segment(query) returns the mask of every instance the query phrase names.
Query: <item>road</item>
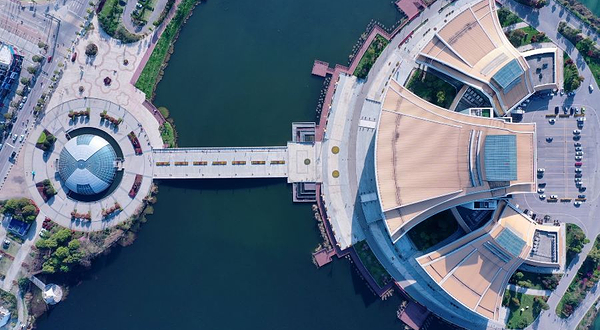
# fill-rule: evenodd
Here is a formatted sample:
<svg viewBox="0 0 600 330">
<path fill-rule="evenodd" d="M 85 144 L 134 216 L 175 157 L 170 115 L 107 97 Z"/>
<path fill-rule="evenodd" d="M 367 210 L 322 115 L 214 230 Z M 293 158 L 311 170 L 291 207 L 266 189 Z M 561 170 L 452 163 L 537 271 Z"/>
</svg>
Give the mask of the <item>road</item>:
<svg viewBox="0 0 600 330">
<path fill-rule="evenodd" d="M 54 7 L 48 4 L 24 7 L 21 9 L 20 5 L 12 1 L 0 0 L 0 13 L 16 21 L 21 21 L 23 26 L 27 27 L 31 30 L 48 30 L 47 37 L 44 42 L 50 46 L 47 55 L 54 57 L 49 64 L 45 61 L 35 83 L 32 87 L 22 110 L 17 112 L 17 117 L 10 136 L 17 135 L 17 136 L 26 135 L 34 123 L 33 109 L 41 95 L 46 92 L 53 72 L 58 69 L 58 65 L 66 55 L 76 37 L 75 33 L 80 30 L 79 25 L 83 23 L 87 8 L 82 0 L 76 0 L 64 2 L 58 1 Z M 0 152 L 0 168 L 0 189 L 1 189 L 13 165 L 13 161 L 8 161 L 13 151 L 18 155 L 23 145 L 18 139 L 13 142 L 12 138 L 6 140 Z M 25 53 L 30 61 L 32 53 Z M 20 49 L 26 49 L 28 45 L 21 45 Z M 37 40 L 31 40 L 35 45 L 37 49 Z M 23 67 L 26 67 L 25 61 Z"/>
</svg>

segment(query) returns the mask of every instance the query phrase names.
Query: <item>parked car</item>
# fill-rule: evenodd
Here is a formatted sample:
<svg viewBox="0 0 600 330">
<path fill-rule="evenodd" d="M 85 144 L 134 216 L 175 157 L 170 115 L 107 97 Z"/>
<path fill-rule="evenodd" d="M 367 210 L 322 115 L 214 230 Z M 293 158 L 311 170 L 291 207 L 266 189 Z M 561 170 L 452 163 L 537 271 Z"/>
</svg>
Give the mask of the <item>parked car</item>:
<svg viewBox="0 0 600 330">
<path fill-rule="evenodd" d="M 580 168 L 575 168 L 575 172 L 577 173 L 581 173 L 582 171 L 582 169 Z"/>
<path fill-rule="evenodd" d="M 579 194 L 578 197 L 580 199 L 585 199 L 586 197 L 586 195 L 584 194 Z"/>
<path fill-rule="evenodd" d="M 575 160 L 577 161 L 581 161 L 582 160 L 582 156 L 575 156 Z"/>
<path fill-rule="evenodd" d="M 13 134 L 13 138 L 12 139 L 13 143 L 16 142 L 17 138 L 18 138 L 17 134 Z"/>
<path fill-rule="evenodd" d="M 588 88 L 589 88 L 589 92 L 592 93 L 594 89 L 594 88 L 591 83 Z"/>
<path fill-rule="evenodd" d="M 544 193 L 544 188 L 540 188 L 536 191 L 540 194 Z"/>
<path fill-rule="evenodd" d="M 578 129 L 574 129 L 576 130 L 573 130 L 573 134 L 576 135 L 582 134 L 580 133 L 582 132 Z"/>
<path fill-rule="evenodd" d="M 71 62 L 75 62 L 75 61 L 77 58 L 77 52 L 74 52 L 71 58 Z"/>
<path fill-rule="evenodd" d="M 558 115 L 559 111 L 559 106 L 556 106 L 554 110 L 556 115 Z"/>
<path fill-rule="evenodd" d="M 583 156 L 584 152 L 582 151 L 578 151 L 574 154 L 577 156 Z"/>
<path fill-rule="evenodd" d="M 541 194 L 540 193 L 539 198 L 542 200 L 546 199 L 546 195 L 545 194 Z"/>
<path fill-rule="evenodd" d="M 553 138 L 551 137 L 547 137 L 546 140 L 548 142 L 552 142 L 553 140 Z"/>
<path fill-rule="evenodd" d="M 573 146 L 577 147 L 581 147 L 582 146 L 580 142 L 577 142 L 573 144 L 575 145 Z"/>
<path fill-rule="evenodd" d="M 575 201 L 574 204 L 577 208 L 578 207 L 581 205 L 581 202 L 579 201 Z"/>
<path fill-rule="evenodd" d="M 10 158 L 13 159 L 15 159 L 16 155 L 16 151 L 13 151 L 11 154 Z"/>
<path fill-rule="evenodd" d="M 558 196 L 556 195 L 550 195 L 550 198 L 553 199 L 558 199 Z"/>
</svg>

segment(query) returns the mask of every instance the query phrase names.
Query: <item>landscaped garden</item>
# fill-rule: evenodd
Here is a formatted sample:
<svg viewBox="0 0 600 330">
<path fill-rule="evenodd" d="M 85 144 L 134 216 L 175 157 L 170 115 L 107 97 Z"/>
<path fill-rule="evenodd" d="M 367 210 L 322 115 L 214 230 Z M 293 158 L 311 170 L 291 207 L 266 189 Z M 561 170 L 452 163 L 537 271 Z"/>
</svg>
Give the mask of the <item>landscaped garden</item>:
<svg viewBox="0 0 600 330">
<path fill-rule="evenodd" d="M 434 104 L 447 109 L 449 108 L 457 93 L 455 87 L 434 74 L 418 69 L 416 69 L 413 73 L 406 87 L 418 96 Z"/>
<path fill-rule="evenodd" d="M 101 27 L 108 35 L 127 43 L 138 41 L 142 37 L 131 33 L 125 28 L 121 22 L 122 13 L 123 13 L 126 2 L 125 0 L 106 0 L 101 10 L 98 14 L 98 20 Z"/>
<path fill-rule="evenodd" d="M 155 87 L 162 75 L 162 70 L 166 64 L 165 63 L 169 49 L 170 49 L 185 19 L 190 13 L 197 2 L 197 0 L 182 0 L 180 4 L 178 5 L 176 13 L 163 32 L 152 53 L 141 73 L 135 85 L 139 89 L 145 93 L 147 99 L 152 99 Z"/>
<path fill-rule="evenodd" d="M 566 224 L 566 244 L 567 248 L 566 259 L 566 266 L 568 267 L 574 258 L 580 253 L 582 249 L 585 244 L 589 243 L 589 239 L 587 239 L 585 234 L 582 229 L 578 226 L 574 224 Z"/>
<path fill-rule="evenodd" d="M 162 125 L 159 128 L 164 145 L 165 144 L 169 147 L 175 147 L 176 145 L 176 141 L 175 132 L 171 123 L 167 121 Z"/>
<path fill-rule="evenodd" d="M 45 128 L 40 135 L 36 143 L 36 147 L 44 151 L 47 151 L 51 149 L 56 141 L 56 137 L 49 132 Z"/>
<path fill-rule="evenodd" d="M 600 83 L 600 50 L 596 46 L 596 42 L 589 38 L 584 36 L 581 32 L 581 30 L 570 27 L 565 21 L 561 21 L 559 25 L 558 30 L 562 35 L 575 45 L 577 49 L 582 56 L 589 67 L 597 83 Z"/>
<path fill-rule="evenodd" d="M 564 62 L 563 66 L 564 66 L 563 72 L 564 80 L 564 89 L 566 93 L 576 90 L 581 84 L 585 77 L 579 75 L 579 72 L 576 65 L 566 52 L 564 52 Z"/>
<path fill-rule="evenodd" d="M 556 313 L 562 318 L 568 318 L 584 299 L 589 291 L 597 284 L 600 278 L 600 237 L 597 237 L 593 246 L 590 252 L 582 264 L 559 303 L 556 309 Z"/>
<path fill-rule="evenodd" d="M 530 26 L 528 26 L 523 28 L 510 31 L 505 33 L 512 45 L 516 48 L 534 43 L 550 42 L 550 39 L 542 32 L 537 31 L 536 29 Z"/>
<path fill-rule="evenodd" d="M 498 17 L 502 27 L 505 27 L 524 21 L 520 18 L 515 14 L 509 10 L 503 7 L 499 9 L 498 8 L 497 13 Z"/>
<path fill-rule="evenodd" d="M 509 280 L 509 284 L 514 284 L 522 287 L 541 290 L 553 290 L 557 288 L 558 283 L 562 276 L 557 274 L 540 274 L 517 270 L 512 276 Z"/>
<path fill-rule="evenodd" d="M 505 290 L 502 305 L 509 308 L 509 314 L 506 323 L 506 327 L 510 329 L 523 329 L 532 323 L 539 315 L 542 310 L 547 310 L 549 307 L 547 303 L 547 297 L 535 296 L 515 292 L 507 289 Z"/>
<path fill-rule="evenodd" d="M 44 202 L 46 202 L 52 197 L 57 194 L 57 193 L 49 179 L 46 179 L 42 181 L 37 183 L 36 182 L 36 187 L 42 198 L 43 198 Z"/>
<path fill-rule="evenodd" d="M 409 237 L 415 246 L 420 251 L 424 251 L 444 240 L 458 230 L 458 224 L 451 211 L 450 210 L 446 210 L 427 219 L 417 225 L 408 232 Z"/>
<path fill-rule="evenodd" d="M 362 263 L 368 271 L 379 286 L 380 288 L 386 285 L 392 278 L 378 260 L 371 250 L 366 241 L 361 241 L 354 244 L 353 246 L 359 257 Z"/>
<path fill-rule="evenodd" d="M 358 64 L 353 74 L 359 78 L 366 78 L 371 68 L 381 54 L 385 48 L 389 44 L 389 40 L 378 34 L 377 34 L 363 55 Z"/>
</svg>

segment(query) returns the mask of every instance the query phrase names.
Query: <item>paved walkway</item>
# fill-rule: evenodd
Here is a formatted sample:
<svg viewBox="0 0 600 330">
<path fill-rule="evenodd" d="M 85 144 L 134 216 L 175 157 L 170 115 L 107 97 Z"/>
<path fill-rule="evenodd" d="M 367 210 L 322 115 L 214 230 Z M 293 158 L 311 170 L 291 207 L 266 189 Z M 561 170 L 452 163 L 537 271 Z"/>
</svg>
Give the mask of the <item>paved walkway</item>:
<svg viewBox="0 0 600 330">
<path fill-rule="evenodd" d="M 512 284 L 507 285 L 507 289 L 519 293 L 536 296 L 549 296 L 552 294 L 552 290 L 547 290 L 533 289 L 520 286 Z"/>
<path fill-rule="evenodd" d="M 525 28 L 529 26 L 527 23 L 523 22 L 519 22 L 514 24 L 513 24 L 503 28 L 503 31 L 506 32 L 513 31 L 513 30 Z"/>
</svg>

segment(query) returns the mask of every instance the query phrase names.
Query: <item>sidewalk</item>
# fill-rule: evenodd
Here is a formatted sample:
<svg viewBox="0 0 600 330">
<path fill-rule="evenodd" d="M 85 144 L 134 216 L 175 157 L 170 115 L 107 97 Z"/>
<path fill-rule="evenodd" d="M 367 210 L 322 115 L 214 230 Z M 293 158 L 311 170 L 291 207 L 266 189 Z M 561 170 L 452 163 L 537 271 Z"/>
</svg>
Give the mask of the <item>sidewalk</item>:
<svg viewBox="0 0 600 330">
<path fill-rule="evenodd" d="M 534 289 L 518 286 L 513 284 L 509 284 L 506 289 L 519 293 L 536 296 L 549 296 L 552 294 L 552 290 L 546 290 Z"/>
</svg>

